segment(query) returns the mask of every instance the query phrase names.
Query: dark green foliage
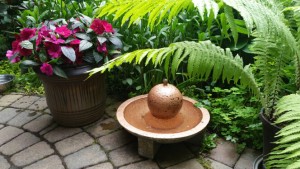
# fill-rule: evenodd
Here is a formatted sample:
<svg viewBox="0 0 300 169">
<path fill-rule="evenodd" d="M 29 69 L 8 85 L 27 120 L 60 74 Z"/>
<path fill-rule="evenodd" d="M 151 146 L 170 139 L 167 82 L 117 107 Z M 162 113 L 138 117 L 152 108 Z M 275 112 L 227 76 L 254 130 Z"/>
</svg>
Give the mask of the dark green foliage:
<svg viewBox="0 0 300 169">
<path fill-rule="evenodd" d="M 40 95 L 44 94 L 44 90 L 41 82 L 37 77 L 35 73 L 31 70 L 29 70 L 29 72 L 22 74 L 21 74 L 19 66 L 21 65 L 19 64 L 11 64 L 6 60 L 1 60 L 0 63 L 0 74 L 10 74 L 15 76 L 14 85 L 10 90 L 10 92 L 24 92 L 27 94 L 36 94 Z"/>
<path fill-rule="evenodd" d="M 241 149 L 247 145 L 247 147 L 252 147 L 256 149 L 262 149 L 262 127 L 260 122 L 259 117 L 260 106 L 258 100 L 251 96 L 251 95 L 246 89 L 233 87 L 229 89 L 222 89 L 219 87 L 214 87 L 212 90 L 207 86 L 202 97 L 199 98 L 199 104 L 196 106 L 207 108 L 211 114 L 211 121 L 209 125 L 209 130 L 215 132 L 219 135 L 232 142 L 237 143 L 241 146 Z"/>
<path fill-rule="evenodd" d="M 262 149 L 262 126 L 259 119 L 260 104 L 257 99 L 252 96 L 247 90 L 240 86 L 240 88 L 234 87 L 227 89 L 223 89 L 219 87 L 213 87 L 219 85 L 215 83 L 208 84 L 207 82 L 192 82 L 199 85 L 190 85 L 180 88 L 183 94 L 194 99 L 200 101 L 195 105 L 198 107 L 204 107 L 208 109 L 211 115 L 211 120 L 208 127 L 209 132 L 213 132 L 231 142 L 238 143 L 238 151 L 242 151 L 246 146 L 258 149 Z"/>
</svg>

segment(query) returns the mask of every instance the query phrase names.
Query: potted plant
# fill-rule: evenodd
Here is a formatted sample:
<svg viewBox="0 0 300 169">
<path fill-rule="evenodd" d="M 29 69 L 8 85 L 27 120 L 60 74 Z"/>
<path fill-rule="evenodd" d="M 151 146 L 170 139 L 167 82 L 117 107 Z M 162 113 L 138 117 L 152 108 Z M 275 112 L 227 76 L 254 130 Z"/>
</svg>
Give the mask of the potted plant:
<svg viewBox="0 0 300 169">
<path fill-rule="evenodd" d="M 16 35 L 16 40 L 12 42 L 12 50 L 7 51 L 6 56 L 12 63 L 21 62 L 21 69 L 27 69 L 31 66 L 43 83 L 45 90 L 47 103 L 55 121 L 62 125 L 72 127 L 86 125 L 100 118 L 104 112 L 106 96 L 105 83 L 105 74 L 99 74 L 89 79 L 86 71 L 101 65 L 119 54 L 122 44 L 118 37 L 119 35 L 113 28 L 111 24 L 104 20 L 94 19 L 84 15 L 80 15 L 69 20 L 59 19 L 52 21 L 45 21 L 35 28 L 25 28 L 21 30 L 20 34 Z"/>
<path fill-rule="evenodd" d="M 187 68 L 185 73 L 188 78 L 206 79 L 212 76 L 213 81 L 219 79 L 240 83 L 245 86 L 248 86 L 261 102 L 263 108 L 260 114 L 264 122 L 265 126 L 274 126 L 273 123 L 282 114 L 287 111 L 279 111 L 276 106 L 279 100 L 291 99 L 293 97 L 282 97 L 289 94 L 294 93 L 300 88 L 300 51 L 297 42 L 299 34 L 295 34 L 288 26 L 283 13 L 285 5 L 290 6 L 294 6 L 298 3 L 294 1 L 285 2 L 284 5 L 276 1 L 270 0 L 265 1 L 255 0 L 248 0 L 196 1 L 192 0 L 168 1 L 124 1 L 121 0 L 117 1 L 112 1 L 103 6 L 99 10 L 99 16 L 117 13 L 116 18 L 123 16 L 122 23 L 127 23 L 132 24 L 149 13 L 148 25 L 152 27 L 161 22 L 163 18 L 168 17 L 169 24 L 181 11 L 192 9 L 195 7 L 199 9 L 200 18 L 204 18 L 209 22 L 214 18 L 218 18 L 219 7 L 223 7 L 228 24 L 224 24 L 222 30 L 229 30 L 233 41 L 237 41 L 240 27 L 236 23 L 234 10 L 242 16 L 246 28 L 252 40 L 250 49 L 256 60 L 254 64 L 256 71 L 253 75 L 250 65 L 244 66 L 243 62 L 239 55 L 233 56 L 232 52 L 228 49 L 223 49 L 213 44 L 210 40 L 197 42 L 189 41 L 172 43 L 170 46 L 158 49 L 143 49 L 128 53 L 110 61 L 106 64 L 99 68 L 92 70 L 91 74 L 108 70 L 123 63 L 135 63 L 152 64 L 157 67 L 160 66 L 164 72 L 167 78 L 175 78 L 178 69 Z M 296 159 L 300 157 L 300 151 L 299 144 L 293 146 L 293 156 L 287 156 L 284 154 L 275 158 L 293 159 L 290 164 L 286 163 L 280 167 L 287 165 L 293 165 L 299 168 L 300 166 Z M 265 145 L 264 149 L 265 161 L 267 156 L 275 145 L 273 141 L 275 133 L 281 128 L 277 128 L 274 132 L 265 139 Z M 292 104 L 287 110 L 294 110 L 293 106 L 297 108 L 298 104 Z M 287 120 L 285 125 L 290 127 L 295 125 Z M 292 111 L 288 117 L 297 114 Z M 281 133 L 280 137 L 286 137 L 287 135 Z M 122 12 L 115 10 L 122 7 Z M 280 147 L 280 149 L 286 148 L 286 145 Z M 265 132 L 270 134 L 270 130 Z M 259 86 L 257 82 L 261 83 Z"/>
</svg>

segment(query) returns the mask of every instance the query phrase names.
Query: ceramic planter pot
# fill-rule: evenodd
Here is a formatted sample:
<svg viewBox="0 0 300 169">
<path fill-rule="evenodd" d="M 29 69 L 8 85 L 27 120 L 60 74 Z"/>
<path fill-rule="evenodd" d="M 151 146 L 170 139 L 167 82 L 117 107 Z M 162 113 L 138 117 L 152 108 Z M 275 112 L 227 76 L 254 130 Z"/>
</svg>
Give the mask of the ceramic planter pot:
<svg viewBox="0 0 300 169">
<path fill-rule="evenodd" d="M 263 113 L 263 108 L 260 113 L 260 120 L 262 121 L 263 131 L 263 159 L 266 159 L 267 156 L 276 145 L 274 143 L 276 140 L 275 136 L 276 134 L 280 129 L 280 127 L 276 126 L 265 117 Z M 264 160 L 260 161 L 263 162 L 263 161 Z"/>
<path fill-rule="evenodd" d="M 51 76 L 47 76 L 39 71 L 39 69 L 35 69 L 35 71 L 42 82 L 45 90 L 47 104 L 55 121 L 59 124 L 63 126 L 72 127 L 77 127 L 86 125 L 91 123 L 101 118 L 104 113 L 106 96 L 105 74 L 98 73 L 87 79 L 88 74 L 84 73 L 93 67 L 87 66 L 80 66 L 82 67 L 77 67 L 63 68 L 68 77 L 67 79 L 55 75 Z"/>
</svg>

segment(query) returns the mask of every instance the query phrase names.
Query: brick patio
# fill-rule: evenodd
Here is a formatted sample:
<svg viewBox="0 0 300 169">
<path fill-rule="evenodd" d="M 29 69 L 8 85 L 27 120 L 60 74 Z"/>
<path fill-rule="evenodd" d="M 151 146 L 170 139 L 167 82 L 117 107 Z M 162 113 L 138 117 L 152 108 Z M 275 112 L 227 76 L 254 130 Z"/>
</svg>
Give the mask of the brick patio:
<svg viewBox="0 0 300 169">
<path fill-rule="evenodd" d="M 29 169 L 77 169 L 81 168 L 96 169 L 191 169 L 201 169 L 205 168 L 200 164 L 200 156 L 210 163 L 211 167 L 217 169 L 252 169 L 252 162 L 260 153 L 247 148 L 239 155 L 236 150 L 236 145 L 218 138 L 218 146 L 208 154 L 199 154 L 197 146 L 187 142 L 172 144 L 166 144 L 161 146 L 154 160 L 149 160 L 138 155 L 137 150 L 137 138 L 122 129 L 116 120 L 115 115 L 115 111 L 121 102 L 111 98 L 107 99 L 107 104 L 106 113 L 102 119 L 90 125 L 79 128 L 65 128 L 57 125 L 53 120 L 47 105 L 44 97 L 34 96 L 27 96 L 20 94 L 11 94 L 7 95 L 0 95 L 0 169 L 16 169 L 20 168 Z"/>
</svg>

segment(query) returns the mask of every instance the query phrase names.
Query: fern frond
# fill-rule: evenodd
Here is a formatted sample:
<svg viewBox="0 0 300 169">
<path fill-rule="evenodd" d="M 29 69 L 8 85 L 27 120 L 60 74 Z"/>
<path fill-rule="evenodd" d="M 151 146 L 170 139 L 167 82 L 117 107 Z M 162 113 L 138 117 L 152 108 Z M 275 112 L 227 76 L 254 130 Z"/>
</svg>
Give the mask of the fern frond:
<svg viewBox="0 0 300 169">
<path fill-rule="evenodd" d="M 168 18 L 169 22 L 183 10 L 185 9 L 189 9 L 194 6 L 191 0 L 150 0 L 152 1 L 146 0 L 111 0 L 105 5 L 97 9 L 96 13 L 97 17 L 101 17 L 105 15 L 109 15 L 114 14 L 114 21 L 122 16 L 122 25 L 127 21 L 129 21 L 129 27 L 133 23 L 141 19 L 145 16 L 149 14 L 148 26 L 152 29 L 155 25 L 157 23 L 161 22 L 163 18 Z M 214 7 L 211 9 L 215 9 L 215 5 Z"/>
<path fill-rule="evenodd" d="M 234 38 L 235 45 L 237 44 L 238 38 L 238 33 L 237 26 L 235 22 L 234 14 L 233 13 L 233 9 L 227 5 L 224 5 L 224 12 L 228 23 L 231 29 L 233 40 Z"/>
<path fill-rule="evenodd" d="M 262 74 L 264 81 L 264 99 L 262 100 L 267 116 L 271 118 L 270 113 L 281 95 L 282 87 L 284 83 L 283 79 L 287 77 L 283 68 L 295 60 L 296 68 L 296 79 L 300 79 L 299 72 L 300 67 L 299 60 L 299 49 L 297 46 L 297 41 L 285 23 L 286 23 L 281 7 L 277 1 L 271 0 L 266 1 L 264 0 L 224 0 L 225 4 L 237 10 L 243 18 L 248 29 L 252 34 L 255 37 L 252 50 L 254 54 L 259 55 L 255 58 L 258 58 L 257 64 L 261 74 Z"/>
<path fill-rule="evenodd" d="M 279 166 L 283 168 L 300 168 L 299 162 L 300 154 L 300 128 L 299 130 L 300 122 L 300 94 L 291 94 L 280 99 L 276 107 L 276 113 L 275 113 L 278 117 L 274 124 L 278 125 L 283 123 L 287 125 L 278 132 L 276 137 L 280 137 L 276 143 L 277 145 L 273 151 L 268 157 L 266 164 L 267 168 L 275 168 Z"/>
<path fill-rule="evenodd" d="M 260 92 L 253 75 L 251 71 L 248 66 L 244 67 L 242 59 L 238 56 L 233 56 L 229 49 L 225 50 L 221 48 L 216 46 L 209 41 L 199 42 L 200 43 L 186 41 L 184 42 L 179 42 L 171 44 L 169 47 L 157 49 L 144 49 L 125 54 L 108 62 L 102 66 L 91 71 L 90 70 L 90 75 L 95 74 L 93 73 L 108 71 L 114 67 L 121 65 L 123 63 L 134 63 L 139 64 L 145 62 L 145 65 L 152 63 L 155 66 L 163 66 L 164 68 L 166 77 L 169 77 L 169 69 L 172 76 L 175 77 L 179 67 L 185 59 L 187 62 L 186 73 L 189 78 L 195 78 L 206 79 L 212 74 L 213 80 L 222 79 L 223 81 L 227 80 L 228 82 L 233 79 L 236 84 L 239 81 L 242 85 L 247 86 L 253 91 L 253 93 L 259 96 Z M 158 62 L 157 60 L 158 56 L 160 61 Z"/>
<path fill-rule="evenodd" d="M 299 169 L 300 167 L 300 160 L 299 160 L 295 162 L 294 163 L 289 165 L 287 168 L 288 169 Z"/>
<path fill-rule="evenodd" d="M 218 5 L 215 1 L 211 0 L 192 0 L 193 3 L 196 8 L 197 6 L 200 15 L 202 19 L 204 19 L 204 15 L 206 11 L 206 17 L 209 17 L 212 11 L 213 15 L 214 13 L 214 18 L 216 18 L 219 11 L 219 9 Z"/>
</svg>

